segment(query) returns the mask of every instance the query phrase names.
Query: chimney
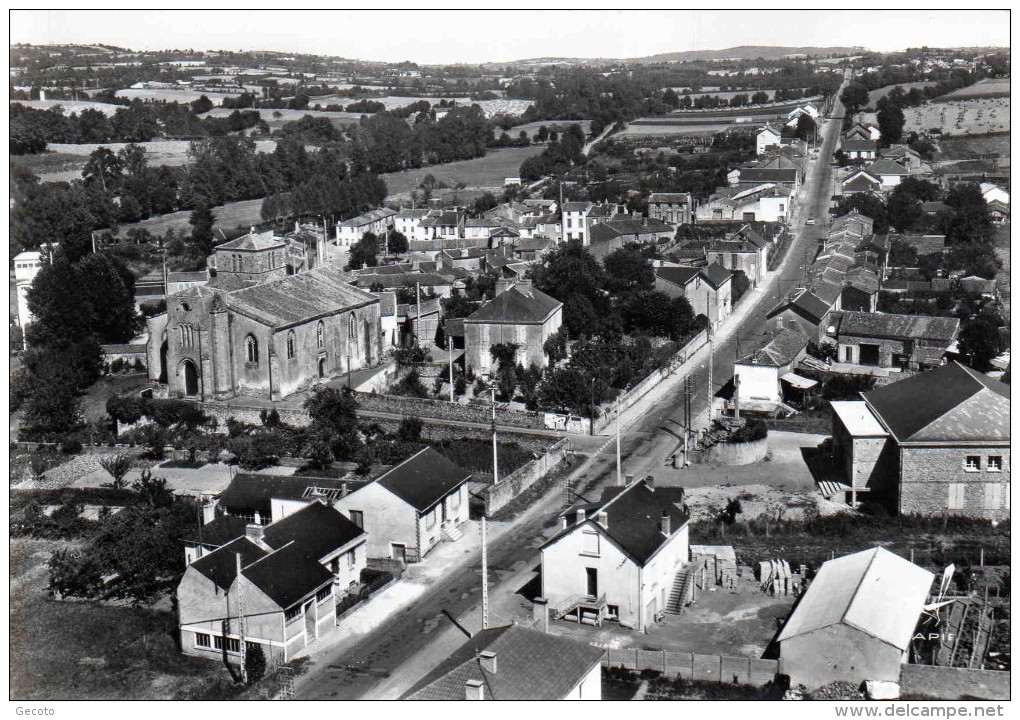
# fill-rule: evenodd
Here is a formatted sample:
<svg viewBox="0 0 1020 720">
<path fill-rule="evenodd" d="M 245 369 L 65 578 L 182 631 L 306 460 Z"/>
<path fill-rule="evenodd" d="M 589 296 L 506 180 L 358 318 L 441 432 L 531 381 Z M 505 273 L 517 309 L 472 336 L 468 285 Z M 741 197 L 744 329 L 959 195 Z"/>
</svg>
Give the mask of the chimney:
<svg viewBox="0 0 1020 720">
<path fill-rule="evenodd" d="M 505 279 L 497 280 L 495 288 L 495 295 L 497 297 L 507 290 L 512 286 L 513 282 L 510 280 Z"/>
<path fill-rule="evenodd" d="M 468 679 L 465 684 L 465 700 L 484 700 L 484 683 L 480 680 Z"/>
<path fill-rule="evenodd" d="M 671 533 L 671 519 L 668 513 L 664 511 L 661 518 L 660 524 L 660 528 L 665 537 L 669 537 Z"/>
<path fill-rule="evenodd" d="M 205 525 L 211 523 L 216 518 L 216 504 L 214 500 L 211 500 L 202 505 L 202 524 Z"/>
<path fill-rule="evenodd" d="M 653 475 L 648 475 L 644 480 L 646 487 L 650 490 L 654 492 L 655 488 L 655 479 Z"/>
<path fill-rule="evenodd" d="M 578 524 L 586 520 L 586 510 L 582 508 L 577 510 L 577 522 Z"/>
<path fill-rule="evenodd" d="M 261 526 L 263 524 L 261 518 L 259 511 L 255 511 L 254 514 L 254 523 Z"/>
<path fill-rule="evenodd" d="M 262 525 L 254 523 L 246 525 L 245 537 L 256 544 L 261 546 L 263 543 L 263 539 L 264 529 Z"/>
<path fill-rule="evenodd" d="M 560 517 L 561 530 L 563 530 L 567 529 L 568 525 L 568 519 L 565 515 Z"/>
<path fill-rule="evenodd" d="M 596 514 L 596 522 L 604 528 L 608 530 L 608 516 L 606 512 L 601 511 Z"/>
<path fill-rule="evenodd" d="M 549 629 L 549 619 L 548 600 L 543 597 L 536 597 L 533 601 L 533 619 L 536 624 L 542 622 L 541 629 L 543 632 L 548 633 Z"/>
<path fill-rule="evenodd" d="M 486 650 L 481 652 L 479 656 L 481 668 L 489 674 L 493 675 L 497 674 L 497 654 L 492 651 Z"/>
<path fill-rule="evenodd" d="M 625 486 L 630 486 L 634 481 L 634 475 L 632 474 L 627 474 L 625 477 Z"/>
</svg>

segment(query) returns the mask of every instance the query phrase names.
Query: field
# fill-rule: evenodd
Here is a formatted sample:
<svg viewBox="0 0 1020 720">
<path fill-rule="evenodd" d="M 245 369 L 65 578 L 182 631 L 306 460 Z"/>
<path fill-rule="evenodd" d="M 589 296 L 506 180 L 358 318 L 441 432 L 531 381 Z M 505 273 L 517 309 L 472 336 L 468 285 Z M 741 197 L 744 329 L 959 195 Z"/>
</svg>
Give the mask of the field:
<svg viewBox="0 0 1020 720">
<path fill-rule="evenodd" d="M 261 222 L 261 207 L 263 200 L 258 199 L 239 201 L 212 208 L 215 218 L 215 226 L 223 230 L 250 226 Z M 119 226 L 117 235 L 123 237 L 130 230 L 134 228 L 142 228 L 156 235 L 165 234 L 168 229 L 172 227 L 179 231 L 189 231 L 190 210 L 185 210 L 129 224 Z"/>
<path fill-rule="evenodd" d="M 905 120 L 904 135 L 913 132 L 929 132 L 933 130 L 954 136 L 963 135 L 984 135 L 994 133 L 1008 133 L 1010 129 L 1010 98 L 985 98 L 978 99 L 939 101 L 904 109 Z M 863 119 L 867 122 L 876 123 L 875 113 L 863 113 Z"/>
<path fill-rule="evenodd" d="M 27 107 L 43 110 L 48 110 L 58 106 L 62 108 L 64 114 L 79 113 L 86 109 L 98 110 L 111 117 L 122 106 L 106 103 L 79 101 L 55 100 L 18 100 L 11 103 L 17 102 Z"/>
<path fill-rule="evenodd" d="M 174 641 L 175 620 L 167 602 L 160 608 L 135 608 L 84 602 L 60 602 L 48 596 L 46 563 L 53 550 L 69 545 L 65 542 L 13 539 L 10 543 L 10 698 L 19 700 L 216 699 L 235 694 L 226 671 L 219 665 L 180 655 Z"/>
<path fill-rule="evenodd" d="M 734 123 L 716 124 L 684 124 L 680 123 L 662 124 L 636 124 L 631 123 L 617 136 L 622 137 L 670 136 L 714 134 L 732 127 Z"/>
<path fill-rule="evenodd" d="M 998 98 L 1010 96 L 1010 78 L 987 78 L 977 82 L 973 85 L 955 90 L 943 96 L 944 99 L 957 100 L 977 98 Z"/>
<path fill-rule="evenodd" d="M 314 117 L 327 117 L 337 126 L 346 126 L 357 125 L 362 115 L 355 113 L 308 110 L 276 109 L 267 109 L 263 108 L 258 110 L 262 118 L 269 126 L 271 130 L 277 130 L 285 123 L 299 120 L 307 115 Z M 227 117 L 234 111 L 226 108 L 215 108 L 201 117 Z"/>
<path fill-rule="evenodd" d="M 139 89 L 125 88 L 116 91 L 114 96 L 131 100 L 138 99 L 145 101 L 160 101 L 186 103 L 190 103 L 205 95 L 215 105 L 221 105 L 224 98 L 240 96 L 243 92 L 243 88 L 238 88 L 236 92 L 231 93 L 213 92 L 204 92 L 188 89 L 155 89 L 143 88 Z"/>
<path fill-rule="evenodd" d="M 1010 136 L 1007 134 L 941 138 L 938 143 L 941 150 L 938 159 L 943 160 L 953 160 L 970 159 L 980 155 L 995 154 L 1002 158 L 1008 158 L 1010 153 Z"/>
<path fill-rule="evenodd" d="M 893 85 L 885 86 L 869 92 L 868 101 L 868 106 L 873 108 L 879 99 L 885 96 L 895 87 L 901 87 L 905 93 L 914 88 L 924 88 L 937 84 L 932 81 L 917 81 L 919 82 L 904 83 Z"/>
<path fill-rule="evenodd" d="M 528 147 L 489 150 L 484 157 L 416 169 L 384 174 L 380 176 L 386 181 L 389 194 L 388 199 L 398 199 L 417 187 L 425 175 L 430 174 L 437 180 L 452 187 L 458 183 L 464 183 L 467 188 L 503 188 L 504 178 L 518 175 L 521 163 L 527 158 L 540 154 L 543 146 L 533 145 Z"/>
<path fill-rule="evenodd" d="M 88 155 L 100 147 L 106 147 L 117 153 L 128 143 L 73 144 L 50 143 L 46 152 L 34 155 L 11 156 L 11 161 L 30 170 L 44 182 L 68 182 L 79 179 Z M 150 166 L 181 166 L 190 161 L 187 154 L 191 141 L 185 140 L 160 140 L 147 142 L 135 143 L 146 150 L 147 161 Z M 256 147 L 259 152 L 273 152 L 277 143 L 273 140 L 257 140 Z"/>
<path fill-rule="evenodd" d="M 573 124 L 579 124 L 587 137 L 590 130 L 590 120 L 579 120 L 577 121 L 541 121 L 519 125 L 512 128 L 506 131 L 512 138 L 516 138 L 522 130 L 527 132 L 529 137 L 534 138 L 540 127 L 545 126 L 551 131 L 555 129 L 562 133 L 564 129 Z M 498 138 L 503 131 L 502 127 L 494 127 L 494 137 Z"/>
</svg>

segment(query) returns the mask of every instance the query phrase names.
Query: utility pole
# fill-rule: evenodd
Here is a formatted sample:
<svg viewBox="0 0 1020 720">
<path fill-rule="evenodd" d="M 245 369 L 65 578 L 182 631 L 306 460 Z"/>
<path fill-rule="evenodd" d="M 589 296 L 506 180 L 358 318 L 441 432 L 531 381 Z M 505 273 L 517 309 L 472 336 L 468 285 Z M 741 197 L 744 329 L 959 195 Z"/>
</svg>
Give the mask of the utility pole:
<svg viewBox="0 0 1020 720">
<path fill-rule="evenodd" d="M 492 414 L 491 425 L 493 456 L 493 484 L 495 485 L 498 481 L 498 465 L 497 442 L 496 424 L 495 387 L 490 387 L 491 399 L 491 412 Z"/>
<path fill-rule="evenodd" d="M 238 631 L 239 638 L 240 662 L 240 671 L 242 682 L 247 683 L 246 660 L 246 645 L 244 636 L 243 617 L 243 610 L 241 588 L 241 576 L 242 566 L 240 553 L 235 554 L 236 563 L 237 595 Z M 226 643 L 226 637 L 223 642 Z"/>
<path fill-rule="evenodd" d="M 622 486 L 622 461 L 621 456 L 620 419 L 619 400 L 617 397 L 616 404 L 616 460 L 617 486 Z"/>
<path fill-rule="evenodd" d="M 708 415 L 709 427 L 713 420 L 714 390 L 713 370 L 714 352 L 714 339 L 711 324 L 709 321 L 708 330 L 709 358 L 708 357 L 707 374 L 708 380 L 707 385 Z"/>
<path fill-rule="evenodd" d="M 448 335 L 446 338 L 447 342 L 449 369 L 450 395 L 450 402 L 455 403 L 454 381 L 453 364 L 452 355 L 453 343 L 452 336 Z"/>
<path fill-rule="evenodd" d="M 415 345 L 420 346 L 420 338 L 419 340 L 421 319 L 420 316 L 420 282 L 416 282 L 416 318 L 414 326 L 415 336 Z"/>
<path fill-rule="evenodd" d="M 488 598 L 487 575 L 487 535 L 486 518 L 483 513 L 481 520 L 481 546 L 482 550 L 481 559 L 482 604 L 482 630 L 488 629 Z"/>
</svg>

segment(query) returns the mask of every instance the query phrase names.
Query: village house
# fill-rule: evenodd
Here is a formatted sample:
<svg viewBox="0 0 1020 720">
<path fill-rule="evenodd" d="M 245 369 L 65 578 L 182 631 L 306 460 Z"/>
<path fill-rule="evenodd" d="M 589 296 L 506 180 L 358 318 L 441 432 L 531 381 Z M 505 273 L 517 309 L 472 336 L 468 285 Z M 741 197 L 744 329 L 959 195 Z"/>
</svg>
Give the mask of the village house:
<svg viewBox="0 0 1020 720">
<path fill-rule="evenodd" d="M 872 269 L 862 266 L 849 269 L 845 276 L 839 304 L 841 310 L 858 311 L 869 313 L 876 312 L 880 286 L 879 275 Z"/>
<path fill-rule="evenodd" d="M 335 628 L 336 598 L 358 583 L 365 560 L 365 533 L 337 511 L 321 503 L 314 503 L 270 526 L 248 525 L 244 536 L 231 541 L 193 561 L 186 569 L 176 591 L 181 649 L 187 655 L 240 662 L 242 638 L 248 651 L 259 644 L 272 666 L 285 662 Z"/>
<path fill-rule="evenodd" d="M 648 216 L 657 220 L 674 225 L 691 224 L 693 217 L 695 204 L 691 193 L 664 193 L 656 192 L 650 194 L 648 200 Z"/>
<path fill-rule="evenodd" d="M 925 163 L 920 154 L 905 144 L 893 144 L 888 147 L 883 149 L 879 153 L 879 157 L 893 161 L 903 166 L 912 174 L 931 174 L 931 168 Z"/>
<path fill-rule="evenodd" d="M 422 240 L 428 240 L 451 241 L 463 239 L 465 231 L 466 215 L 462 212 L 454 210 L 443 211 L 435 210 L 421 220 L 418 227 Z"/>
<path fill-rule="evenodd" d="M 749 188 L 771 183 L 778 187 L 788 189 L 796 196 L 803 179 L 803 173 L 798 167 L 781 167 L 777 168 L 757 167 L 741 167 L 737 182 L 738 187 Z"/>
<path fill-rule="evenodd" d="M 988 216 L 994 224 L 1001 224 L 1010 222 L 1010 209 L 1009 205 L 998 200 L 993 200 L 988 203 Z"/>
<path fill-rule="evenodd" d="M 908 170 L 898 163 L 888 159 L 883 158 L 872 163 L 864 168 L 869 176 L 880 179 L 880 191 L 885 192 L 890 191 L 900 183 L 902 179 L 910 174 Z"/>
<path fill-rule="evenodd" d="M 1008 519 L 1010 486 L 1010 386 L 952 361 L 944 366 L 863 393 L 861 401 L 848 401 L 834 408 L 832 453 L 837 466 L 843 468 L 846 490 L 855 499 L 867 493 L 902 514 L 929 514 L 943 512 L 997 520 Z"/>
<path fill-rule="evenodd" d="M 620 207 L 614 204 L 606 203 L 597 204 L 585 201 L 570 201 L 564 203 L 561 217 L 562 227 L 561 236 L 565 241 L 578 240 L 585 246 L 591 245 L 591 234 L 594 227 L 616 216 L 620 211 Z"/>
<path fill-rule="evenodd" d="M 744 273 L 753 288 L 764 278 L 767 271 L 768 243 L 759 233 L 749 226 L 745 225 L 735 232 L 728 234 L 724 239 L 712 241 L 705 249 L 705 259 L 708 264 L 716 264 L 733 272 L 740 271 Z"/>
<path fill-rule="evenodd" d="M 504 227 L 505 222 L 497 217 L 484 217 L 480 218 L 469 218 L 464 221 L 464 239 L 477 241 L 482 240 L 486 242 L 481 245 L 488 245 L 488 241 L 492 233 Z"/>
<path fill-rule="evenodd" d="M 795 330 L 816 342 L 820 342 L 826 337 L 832 305 L 807 288 L 799 288 L 788 298 L 784 300 L 767 313 L 765 317 L 769 326 L 778 332 L 784 329 Z"/>
<path fill-rule="evenodd" d="M 599 223 L 593 227 L 589 235 L 590 239 L 589 252 L 600 260 L 613 251 L 629 243 L 654 243 L 660 240 L 670 240 L 675 236 L 675 228 L 657 219 L 617 215 L 610 219 Z"/>
<path fill-rule="evenodd" d="M 431 447 L 427 447 L 356 490 L 336 500 L 333 506 L 368 534 L 367 552 L 369 558 L 383 558 L 409 562 L 419 562 L 443 540 L 455 541 L 464 536 L 459 527 L 469 519 L 468 481 L 472 476 Z"/>
<path fill-rule="evenodd" d="M 217 505 L 226 515 L 241 519 L 247 524 L 265 525 L 281 519 L 318 500 L 332 502 L 360 486 L 362 482 L 350 481 L 343 478 L 323 478 L 245 473 L 236 473 L 218 499 Z"/>
<path fill-rule="evenodd" d="M 906 370 L 915 370 L 940 366 L 945 354 L 955 343 L 961 321 L 955 318 L 848 311 L 843 313 L 838 326 L 836 337 L 839 349 L 838 361 L 850 364 L 886 368 L 898 368 Z"/>
<path fill-rule="evenodd" d="M 768 124 L 767 124 L 759 130 L 756 136 L 756 154 L 760 156 L 773 149 L 779 146 L 782 135 L 781 131 Z"/>
<path fill-rule="evenodd" d="M 881 136 L 881 132 L 877 126 L 857 122 L 844 134 L 845 140 L 859 139 L 863 140 L 878 141 Z"/>
<path fill-rule="evenodd" d="M 425 208 L 414 209 L 402 208 L 398 213 L 393 216 L 393 229 L 402 234 L 409 240 L 426 240 L 425 232 L 421 228 L 421 222 L 429 215 L 429 210 Z"/>
<path fill-rule="evenodd" d="M 866 681 L 899 682 L 901 664 L 908 660 L 912 639 L 930 593 L 934 574 L 882 548 L 874 548 L 825 562 L 786 622 L 778 638 L 781 673 L 789 677 L 791 684 L 813 689 L 838 681 L 857 686 Z"/>
<path fill-rule="evenodd" d="M 1009 193 L 1001 187 L 993 183 L 987 182 L 982 182 L 979 186 L 983 197 L 988 204 L 995 202 L 1002 204 L 1008 208 L 1010 203 L 1010 197 Z"/>
<path fill-rule="evenodd" d="M 387 208 L 379 208 L 350 219 L 338 222 L 336 228 L 336 240 L 338 245 L 343 248 L 348 249 L 362 238 L 365 234 L 370 232 L 382 238 L 394 227 L 397 211 Z"/>
<path fill-rule="evenodd" d="M 705 221 L 785 222 L 792 213 L 794 199 L 792 189 L 771 183 L 766 183 L 749 187 L 740 185 L 726 188 L 717 188 L 708 201 L 697 208 L 696 215 L 698 220 Z"/>
<path fill-rule="evenodd" d="M 795 329 L 786 328 L 759 338 L 758 345 L 734 363 L 735 398 L 742 410 L 749 409 L 771 411 L 784 402 L 783 381 L 800 390 L 813 386 L 814 382 L 796 375 L 793 368 L 805 354 L 810 338 Z"/>
<path fill-rule="evenodd" d="M 476 373 L 488 374 L 496 370 L 489 350 L 493 345 L 513 343 L 517 345 L 517 360 L 526 367 L 533 365 L 544 367 L 549 363 L 543 345 L 562 325 L 562 303 L 533 287 L 530 280 L 497 281 L 496 296 L 464 320 L 466 368 Z"/>
<path fill-rule="evenodd" d="M 876 142 L 869 139 L 860 139 L 854 138 L 845 140 L 842 144 L 841 148 L 846 157 L 852 161 L 859 160 L 866 160 L 871 161 L 876 159 L 878 151 Z"/>
<path fill-rule="evenodd" d="M 656 621 L 661 613 L 683 601 L 674 591 L 684 586 L 683 568 L 689 561 L 688 515 L 684 507 L 684 490 L 677 487 L 657 487 L 650 477 L 622 486 L 606 487 L 597 502 L 577 504 L 560 515 L 561 530 L 541 547 L 542 594 L 554 619 L 568 617 L 601 625 L 604 620 L 616 620 L 623 626 L 642 632 Z"/>
<path fill-rule="evenodd" d="M 865 170 L 861 169 L 854 172 L 842 181 L 840 186 L 842 195 L 851 195 L 859 193 L 877 193 L 881 191 L 882 181 Z"/>
<path fill-rule="evenodd" d="M 328 265 L 288 277 L 283 261 L 282 244 L 270 235 L 249 235 L 217 247 L 217 275 L 207 285 L 188 288 L 167 298 L 167 314 L 149 319 L 148 364 L 150 380 L 167 383 L 169 396 L 218 401 L 242 395 L 278 400 L 354 369 L 373 366 L 381 360 L 379 298 L 351 285 L 341 269 Z"/>
<path fill-rule="evenodd" d="M 459 700 L 601 700 L 601 661 L 606 651 L 592 645 L 512 624 L 482 630 L 470 638 L 404 694 L 401 699 L 442 701 Z"/>
<path fill-rule="evenodd" d="M 713 327 L 730 315 L 732 304 L 732 273 L 716 263 L 700 268 L 685 266 L 661 266 L 656 268 L 655 289 L 673 298 L 682 297 L 687 299 L 696 315 L 704 315 Z"/>
</svg>

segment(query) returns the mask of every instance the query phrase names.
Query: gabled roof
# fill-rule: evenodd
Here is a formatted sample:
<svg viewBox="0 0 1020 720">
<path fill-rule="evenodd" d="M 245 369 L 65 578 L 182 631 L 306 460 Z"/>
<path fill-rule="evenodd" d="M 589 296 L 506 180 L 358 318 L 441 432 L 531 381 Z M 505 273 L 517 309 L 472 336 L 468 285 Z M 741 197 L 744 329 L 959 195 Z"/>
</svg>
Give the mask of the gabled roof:
<svg viewBox="0 0 1020 720">
<path fill-rule="evenodd" d="M 922 340 L 941 343 L 947 345 L 956 339 L 960 323 L 958 318 L 922 316 L 848 311 L 843 314 L 838 331 L 840 336 L 852 336 L 874 338 L 905 339 Z"/>
<path fill-rule="evenodd" d="M 684 287 L 696 278 L 701 275 L 701 268 L 685 266 L 672 266 L 668 267 L 659 267 L 655 269 L 656 276 L 661 279 L 672 284 L 680 287 Z"/>
<path fill-rule="evenodd" d="M 692 202 L 692 193 L 676 193 L 654 192 L 649 195 L 648 204 L 657 203 L 682 204 L 690 205 Z"/>
<path fill-rule="evenodd" d="M 467 323 L 532 324 L 543 322 L 562 307 L 562 303 L 530 285 L 517 283 L 495 297 L 465 319 Z"/>
<path fill-rule="evenodd" d="M 237 473 L 220 496 L 219 504 L 233 512 L 251 513 L 256 510 L 268 519 L 271 509 L 271 499 L 304 499 L 310 502 L 318 498 L 341 494 L 345 485 L 350 491 L 363 484 L 339 478 L 319 478 Z"/>
<path fill-rule="evenodd" d="M 251 541 L 244 537 L 240 537 L 210 553 L 204 555 L 189 566 L 193 568 L 212 581 L 221 589 L 225 591 L 229 590 L 236 577 L 236 556 L 241 555 L 242 573 L 244 567 L 266 556 L 268 552 Z"/>
<path fill-rule="evenodd" d="M 733 273 L 716 262 L 712 262 L 706 267 L 702 269 L 702 274 L 705 278 L 714 288 L 719 289 L 722 285 L 731 280 Z"/>
<path fill-rule="evenodd" d="M 485 700 L 561 700 L 601 662 L 605 650 L 588 644 L 513 625 L 479 631 L 404 694 L 402 699 L 421 700 L 465 700 L 465 684 L 470 680 L 483 682 Z M 496 657 L 496 673 L 490 673 L 482 669 L 478 654 L 484 651 L 494 652 Z"/>
<path fill-rule="evenodd" d="M 881 183 L 880 179 L 863 170 L 858 172 L 843 182 L 842 186 L 844 190 L 861 191 L 865 191 L 870 190 Z"/>
<path fill-rule="evenodd" d="M 219 547 L 231 542 L 245 535 L 247 521 L 231 515 L 221 515 L 185 536 L 182 542 L 209 547 Z"/>
<path fill-rule="evenodd" d="M 213 249 L 216 251 L 256 251 L 284 247 L 284 242 L 282 238 L 275 237 L 271 230 L 259 233 L 251 232 L 235 239 L 218 245 Z"/>
<path fill-rule="evenodd" d="M 427 447 L 383 474 L 374 481 L 413 507 L 420 512 L 426 511 L 469 479 L 471 475 L 431 447 Z"/>
<path fill-rule="evenodd" d="M 790 309 L 816 325 L 821 323 L 830 310 L 831 306 L 812 292 L 805 289 L 800 291 L 789 301 L 778 305 L 767 314 L 766 318 L 770 319 L 784 311 Z"/>
<path fill-rule="evenodd" d="M 781 132 L 767 123 L 757 131 L 759 135 L 766 132 L 770 133 L 778 137 L 781 137 Z"/>
<path fill-rule="evenodd" d="M 592 203 L 585 201 L 568 201 L 563 204 L 563 212 L 570 213 L 583 213 L 588 211 L 593 207 Z"/>
<path fill-rule="evenodd" d="M 339 222 L 337 227 L 346 228 L 358 228 L 398 215 L 397 211 L 387 208 L 378 208 L 352 218 Z"/>
<path fill-rule="evenodd" d="M 847 152 L 875 152 L 877 149 L 877 143 L 873 140 L 867 139 L 854 138 L 844 141 L 842 149 Z"/>
<path fill-rule="evenodd" d="M 278 519 L 264 528 L 263 540 L 269 547 L 280 549 L 292 541 L 305 549 L 311 558 L 318 560 L 365 535 L 365 531 L 360 528 L 335 509 L 320 502 L 316 501 L 281 519 Z"/>
<path fill-rule="evenodd" d="M 770 336 L 765 335 L 765 344 L 749 353 L 739 360 L 738 364 L 749 365 L 763 365 L 777 367 L 784 367 L 795 361 L 807 345 L 810 339 L 795 329 L 785 328 Z"/>
<path fill-rule="evenodd" d="M 751 183 L 765 183 L 769 182 L 782 183 L 794 183 L 797 181 L 798 169 L 794 168 L 773 169 L 759 168 L 743 168 L 740 172 L 739 182 L 742 184 Z"/>
<path fill-rule="evenodd" d="M 865 168 L 868 173 L 875 177 L 885 175 L 895 175 L 904 176 L 909 175 L 909 171 L 897 163 L 891 160 L 882 158 L 869 165 Z"/>
<path fill-rule="evenodd" d="M 933 574 L 882 548 L 875 548 L 825 562 L 791 615 L 778 638 L 779 642 L 835 625 L 844 624 L 901 650 L 908 649 L 934 578 Z"/>
<path fill-rule="evenodd" d="M 543 548 L 551 545 L 577 528 L 576 519 L 578 509 L 585 508 L 587 514 L 585 522 L 607 536 L 639 565 L 644 566 L 689 520 L 689 516 L 682 508 L 684 501 L 684 489 L 677 487 L 656 487 L 652 489 L 642 480 L 623 487 L 606 487 L 599 502 L 575 506 L 561 515 L 575 522 L 545 543 Z M 669 516 L 671 533 L 669 539 L 662 533 L 660 523 L 664 514 Z M 603 527 L 595 518 L 600 511 L 606 513 L 607 526 Z"/>
<path fill-rule="evenodd" d="M 263 592 L 281 608 L 287 609 L 322 587 L 333 582 L 333 574 L 318 562 L 318 557 L 313 557 L 309 550 L 297 543 L 291 543 L 243 567 L 242 575 Z"/>
<path fill-rule="evenodd" d="M 864 393 L 863 397 L 875 415 L 899 442 L 933 442 L 1010 441 L 1010 386 L 951 361 L 946 365 Z"/>
<path fill-rule="evenodd" d="M 231 293 L 227 297 L 227 305 L 231 310 L 271 327 L 280 328 L 349 310 L 377 303 L 376 297 L 349 284 L 344 273 L 337 267 L 325 265 L 312 271 L 301 273 Z"/>
</svg>

